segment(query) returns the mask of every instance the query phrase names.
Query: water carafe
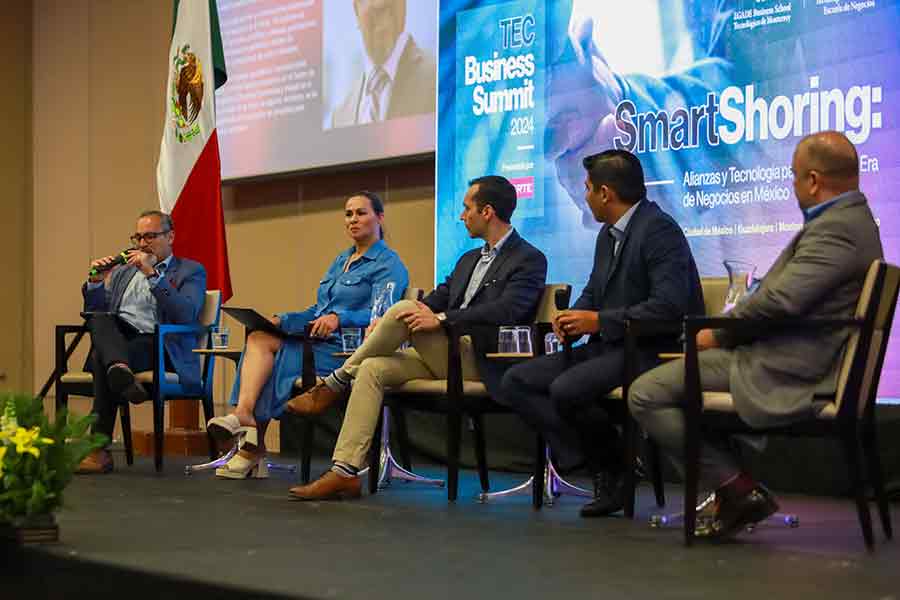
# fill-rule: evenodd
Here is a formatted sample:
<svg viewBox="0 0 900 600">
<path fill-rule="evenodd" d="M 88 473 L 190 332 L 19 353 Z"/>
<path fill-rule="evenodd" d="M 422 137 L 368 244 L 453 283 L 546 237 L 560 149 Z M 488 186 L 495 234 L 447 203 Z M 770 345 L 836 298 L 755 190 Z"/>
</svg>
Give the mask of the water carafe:
<svg viewBox="0 0 900 600">
<path fill-rule="evenodd" d="M 740 301 L 749 294 L 754 284 L 754 276 L 756 269 L 756 265 L 748 262 L 736 260 L 725 260 L 723 263 L 727 271 L 729 279 L 729 286 L 726 295 L 723 313 L 729 312 Z"/>
</svg>

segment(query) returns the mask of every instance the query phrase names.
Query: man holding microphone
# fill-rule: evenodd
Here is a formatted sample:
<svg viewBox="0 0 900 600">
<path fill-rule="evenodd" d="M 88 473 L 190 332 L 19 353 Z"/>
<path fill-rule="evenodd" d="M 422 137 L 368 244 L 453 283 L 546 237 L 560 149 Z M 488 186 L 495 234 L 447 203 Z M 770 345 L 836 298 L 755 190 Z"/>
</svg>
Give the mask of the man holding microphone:
<svg viewBox="0 0 900 600">
<path fill-rule="evenodd" d="M 98 418 L 93 431 L 112 437 L 118 403 L 125 401 L 140 403 L 150 398 L 145 387 L 135 380 L 134 373 L 152 369 L 154 330 L 156 324 L 196 324 L 205 298 L 206 274 L 201 263 L 173 256 L 172 249 L 175 234 L 171 216 L 158 210 L 142 212 L 137 221 L 136 231 L 131 237 L 132 248 L 117 256 L 108 256 L 92 261 L 90 278 L 82 287 L 85 313 L 91 313 L 87 323 L 93 347 L 88 362 L 93 373 L 94 403 L 92 411 Z M 166 370 L 176 372 L 185 385 L 200 384 L 200 360 L 192 351 L 196 344 L 194 337 L 173 335 L 164 340 Z M 102 448 L 89 454 L 79 466 L 78 473 L 106 473 L 113 469 L 113 461 L 108 449 Z"/>
</svg>

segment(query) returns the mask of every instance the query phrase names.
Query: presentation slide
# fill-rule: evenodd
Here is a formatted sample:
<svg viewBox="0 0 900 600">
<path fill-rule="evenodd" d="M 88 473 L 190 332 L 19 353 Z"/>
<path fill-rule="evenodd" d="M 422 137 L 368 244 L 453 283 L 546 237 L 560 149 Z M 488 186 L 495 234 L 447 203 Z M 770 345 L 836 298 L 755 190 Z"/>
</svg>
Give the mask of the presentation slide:
<svg viewBox="0 0 900 600">
<path fill-rule="evenodd" d="M 435 131 L 437 0 L 217 0 L 229 82 L 216 93 L 217 127 L 220 141 L 223 179 L 245 178 L 425 153 L 434 151 Z"/>
<path fill-rule="evenodd" d="M 791 158 L 795 145 L 804 135 L 824 129 L 843 130 L 860 151 L 861 185 L 878 220 L 887 261 L 900 262 L 900 196 L 900 150 L 897 125 L 900 108 L 900 4 L 884 0 L 631 0 L 614 4 L 593 0 L 441 0 L 440 11 L 436 233 L 436 280 L 444 279 L 461 253 L 475 245 L 458 219 L 468 180 L 486 174 L 503 174 L 516 185 L 520 198 L 513 225 L 548 255 L 549 281 L 573 283 L 577 295 L 588 280 L 598 225 L 585 205 L 582 157 L 611 148 L 627 149 L 641 158 L 648 185 L 648 196 L 681 223 L 703 276 L 725 276 L 724 259 L 751 262 L 761 278 L 804 223 L 793 192 Z M 882 378 L 880 395 L 900 398 L 900 336 L 894 334 Z"/>
</svg>

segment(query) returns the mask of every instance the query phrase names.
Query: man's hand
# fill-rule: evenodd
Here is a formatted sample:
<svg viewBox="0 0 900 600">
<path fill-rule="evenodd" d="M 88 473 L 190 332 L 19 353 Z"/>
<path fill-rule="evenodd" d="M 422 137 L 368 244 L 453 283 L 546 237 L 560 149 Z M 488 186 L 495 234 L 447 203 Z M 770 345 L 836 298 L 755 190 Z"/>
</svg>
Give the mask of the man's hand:
<svg viewBox="0 0 900 600">
<path fill-rule="evenodd" d="M 311 322 L 310 336 L 316 338 L 326 338 L 339 328 L 339 317 L 333 313 L 328 313 L 330 314 L 323 315 Z"/>
<path fill-rule="evenodd" d="M 127 264 L 134 266 L 146 276 L 152 276 L 155 272 L 154 268 L 158 260 L 156 256 L 150 253 L 144 252 L 140 250 L 130 250 L 127 255 Z"/>
<path fill-rule="evenodd" d="M 405 311 L 398 313 L 397 318 L 405 322 L 411 332 L 425 332 L 438 330 L 441 326 L 440 322 L 430 308 L 422 302 L 416 301 L 416 309 Z"/>
<path fill-rule="evenodd" d="M 696 335 L 696 343 L 698 352 L 708 349 L 717 348 L 720 346 L 711 329 L 702 329 Z"/>
<path fill-rule="evenodd" d="M 600 328 L 599 316 L 597 312 L 586 310 L 567 310 L 559 313 L 553 323 L 553 330 L 562 341 L 565 337 L 576 338 L 586 334 L 592 334 L 598 332 Z"/>
<path fill-rule="evenodd" d="M 117 257 L 112 255 L 90 261 L 90 269 L 101 268 L 101 269 L 116 262 Z M 95 276 L 89 276 L 89 281 L 93 283 L 99 283 L 109 276 L 112 270 L 111 269 L 104 272 L 99 273 Z"/>
</svg>

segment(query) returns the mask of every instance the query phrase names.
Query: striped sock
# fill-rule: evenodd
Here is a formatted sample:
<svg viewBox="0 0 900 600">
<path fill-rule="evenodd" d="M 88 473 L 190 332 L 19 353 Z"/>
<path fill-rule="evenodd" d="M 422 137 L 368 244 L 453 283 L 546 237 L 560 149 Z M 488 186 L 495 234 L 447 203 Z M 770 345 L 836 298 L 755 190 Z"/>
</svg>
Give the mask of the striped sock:
<svg viewBox="0 0 900 600">
<path fill-rule="evenodd" d="M 353 478 L 358 476 L 359 469 L 347 463 L 335 460 L 330 470 L 342 477 L 347 478 Z"/>
<path fill-rule="evenodd" d="M 345 374 L 340 374 L 338 369 L 337 369 L 323 379 L 324 384 L 332 391 L 338 393 L 343 393 L 347 390 L 351 383 L 349 377 Z"/>
</svg>

